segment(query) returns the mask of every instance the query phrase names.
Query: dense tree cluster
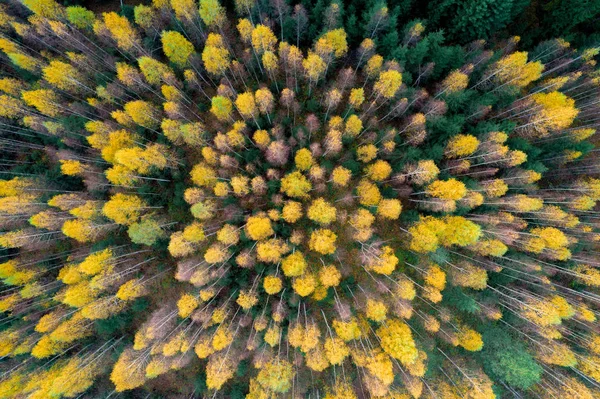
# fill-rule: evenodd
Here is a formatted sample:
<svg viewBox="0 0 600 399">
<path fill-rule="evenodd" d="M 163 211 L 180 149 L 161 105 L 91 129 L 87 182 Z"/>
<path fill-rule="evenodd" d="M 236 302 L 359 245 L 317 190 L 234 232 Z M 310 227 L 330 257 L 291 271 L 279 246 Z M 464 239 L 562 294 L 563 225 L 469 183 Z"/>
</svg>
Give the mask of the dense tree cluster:
<svg viewBox="0 0 600 399">
<path fill-rule="evenodd" d="M 97 15 L 79 6 L 64 7 L 53 0 L 26 0 L 0 5 L 0 143 L 3 153 L 0 187 L 0 357 L 0 398 L 125 397 L 313 398 L 451 399 L 536 398 L 592 398 L 600 396 L 600 335 L 597 318 L 600 277 L 598 257 L 600 234 L 596 213 L 600 192 L 595 141 L 600 92 L 596 60 L 600 48 L 574 49 L 561 38 L 544 42 L 530 52 L 518 51 L 518 37 L 490 47 L 480 40 L 461 47 L 446 47 L 419 22 L 411 22 L 395 41 L 397 59 L 382 56 L 390 10 L 382 3 L 366 18 L 364 38 L 353 48 L 337 2 L 322 8 L 323 28 L 308 47 L 299 40 L 310 15 L 301 4 L 291 8 L 283 1 L 235 0 L 235 16 L 216 0 L 156 0 L 136 7 L 132 16 L 109 12 Z"/>
</svg>

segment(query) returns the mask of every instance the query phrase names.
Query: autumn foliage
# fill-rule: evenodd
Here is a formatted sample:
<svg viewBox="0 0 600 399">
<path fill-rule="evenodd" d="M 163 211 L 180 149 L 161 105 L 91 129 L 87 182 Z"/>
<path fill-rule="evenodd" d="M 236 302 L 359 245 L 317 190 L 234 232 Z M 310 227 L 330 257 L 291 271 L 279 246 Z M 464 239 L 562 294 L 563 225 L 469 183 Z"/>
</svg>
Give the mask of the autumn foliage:
<svg viewBox="0 0 600 399">
<path fill-rule="evenodd" d="M 383 35 L 400 12 L 380 2 L 365 14 L 366 39 L 341 26 L 342 3 L 322 6 L 322 31 L 312 44 L 300 39 L 308 14 L 303 4 L 235 0 L 235 15 L 217 0 L 157 0 L 134 7 L 133 13 L 94 13 L 80 6 L 64 7 L 53 0 L 28 0 L 0 5 L 0 117 L 2 121 L 3 174 L 0 183 L 0 308 L 3 318 L 0 329 L 0 398 L 106 397 L 131 391 L 131 397 L 310 398 L 541 398 L 600 397 L 600 343 L 597 296 L 600 285 L 597 203 L 600 199 L 595 136 L 600 93 L 595 48 L 576 50 L 560 39 L 544 42 L 529 52 L 517 50 L 518 37 L 489 47 L 479 40 L 463 47 L 442 45 L 441 34 L 416 21 L 407 25 L 402 36 Z M 391 40 L 399 57 L 387 60 Z"/>
</svg>

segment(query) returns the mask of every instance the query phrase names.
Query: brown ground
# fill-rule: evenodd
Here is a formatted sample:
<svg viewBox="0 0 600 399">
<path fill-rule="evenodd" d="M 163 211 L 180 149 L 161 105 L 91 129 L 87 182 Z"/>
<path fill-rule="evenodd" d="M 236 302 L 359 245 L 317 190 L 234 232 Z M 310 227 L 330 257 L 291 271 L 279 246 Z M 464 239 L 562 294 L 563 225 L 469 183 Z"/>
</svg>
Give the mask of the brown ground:
<svg viewBox="0 0 600 399">
<path fill-rule="evenodd" d="M 96 13 L 106 12 L 113 11 L 118 11 L 121 6 L 121 0 L 84 0 L 81 5 Z M 134 6 L 141 3 L 150 3 L 150 1 L 138 0 L 122 0 L 123 5 L 129 5 Z"/>
</svg>

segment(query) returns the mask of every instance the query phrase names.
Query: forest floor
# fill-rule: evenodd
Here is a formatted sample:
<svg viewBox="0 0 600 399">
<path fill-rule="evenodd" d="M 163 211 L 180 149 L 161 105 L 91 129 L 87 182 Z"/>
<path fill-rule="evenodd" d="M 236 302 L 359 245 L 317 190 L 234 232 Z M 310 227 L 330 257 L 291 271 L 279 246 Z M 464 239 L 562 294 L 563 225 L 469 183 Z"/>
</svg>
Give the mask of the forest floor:
<svg viewBox="0 0 600 399">
<path fill-rule="evenodd" d="M 121 4 L 126 5 L 134 6 L 146 2 L 143 0 L 82 0 L 82 5 L 92 11 L 97 13 L 102 12 L 117 11 L 121 6 Z"/>
</svg>

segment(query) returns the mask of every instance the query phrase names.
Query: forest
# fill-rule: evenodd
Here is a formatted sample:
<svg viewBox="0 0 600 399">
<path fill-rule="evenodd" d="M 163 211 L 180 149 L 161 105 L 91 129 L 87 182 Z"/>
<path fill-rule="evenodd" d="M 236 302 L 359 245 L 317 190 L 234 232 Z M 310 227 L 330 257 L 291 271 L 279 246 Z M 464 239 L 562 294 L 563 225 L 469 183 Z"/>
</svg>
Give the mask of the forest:
<svg viewBox="0 0 600 399">
<path fill-rule="evenodd" d="M 0 9 L 0 399 L 120 398 L 327 399 L 592 399 L 600 397 L 600 184 L 597 128 L 600 112 L 599 31 L 600 0 L 391 0 L 386 1 L 330 0 L 163 0 L 120 2 L 33 0 L 5 0 Z"/>
</svg>

